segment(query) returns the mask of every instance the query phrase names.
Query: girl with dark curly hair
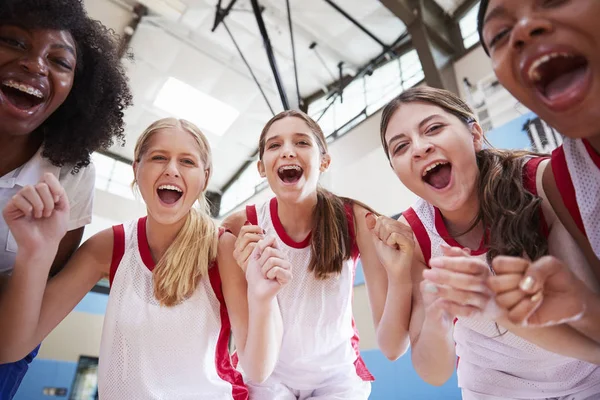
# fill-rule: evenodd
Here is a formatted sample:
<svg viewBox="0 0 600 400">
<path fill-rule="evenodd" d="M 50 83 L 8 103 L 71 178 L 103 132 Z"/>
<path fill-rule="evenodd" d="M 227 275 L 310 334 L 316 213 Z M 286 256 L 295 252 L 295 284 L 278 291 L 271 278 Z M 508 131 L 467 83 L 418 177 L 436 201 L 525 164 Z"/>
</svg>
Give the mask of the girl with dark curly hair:
<svg viewBox="0 0 600 400">
<path fill-rule="evenodd" d="M 117 52 L 115 36 L 100 23 L 89 18 L 80 0 L 4 0 L 0 9 L 0 208 L 4 206 L 23 187 L 32 189 L 46 171 L 56 176 L 67 192 L 71 206 L 68 230 L 60 245 L 50 274 L 56 274 L 79 245 L 85 225 L 91 221 L 94 180 L 94 169 L 90 162 L 91 153 L 123 139 L 123 109 L 131 104 L 131 98 L 126 77 Z M 14 395 L 30 363 L 37 353 L 38 347 L 26 358 L 16 363 L 0 365 L 0 399 L 10 399 Z M 0 275 L 10 274 L 15 263 L 17 248 L 16 243 L 3 220 L 0 224 Z"/>
<path fill-rule="evenodd" d="M 600 101 L 600 36 L 596 23 L 600 12 L 600 2 L 593 0 L 539 2 L 531 0 L 517 2 L 505 0 L 483 0 L 478 15 L 478 28 L 482 46 L 491 59 L 494 71 L 499 81 L 516 98 L 564 135 L 563 144 L 552 153 L 551 168 L 546 168 L 543 178 L 543 185 L 550 203 L 565 226 L 578 243 L 595 273 L 596 280 L 600 282 L 600 135 L 597 106 Z M 530 264 L 514 260 L 511 273 L 522 275 L 522 282 L 526 284 L 522 290 L 529 295 L 535 292 L 552 292 L 569 273 L 569 267 L 557 260 Z M 578 321 L 570 323 L 600 344 L 600 296 L 588 292 L 585 298 L 585 312 Z M 526 300 L 522 302 L 505 304 L 515 321 L 527 321 L 535 306 Z M 546 310 L 546 318 L 558 322 L 562 321 L 557 309 L 545 301 L 541 304 Z M 572 302 L 573 298 L 562 297 L 561 302 Z"/>
<path fill-rule="evenodd" d="M 508 290 L 495 297 L 490 288 L 494 273 L 518 256 L 525 260 L 543 260 L 548 253 L 568 262 L 574 270 L 553 293 L 540 293 L 526 298 L 537 305 L 542 299 L 567 318 L 575 318 L 581 314 L 583 301 L 576 295 L 596 287 L 592 273 L 581 252 L 549 206 L 541 184 L 541 177 L 549 162 L 548 157 L 522 151 L 505 151 L 484 146 L 484 135 L 473 111 L 455 94 L 441 89 L 419 87 L 407 90 L 386 105 L 382 113 L 381 141 L 392 168 L 403 184 L 421 198 L 396 221 L 383 217 L 410 237 L 412 246 L 406 246 L 405 253 L 412 254 L 403 267 L 411 269 L 414 282 L 412 312 L 409 328 L 414 368 L 425 381 L 439 386 L 449 379 L 456 367 L 456 354 L 459 358 L 457 375 L 464 399 L 480 400 L 521 399 L 596 399 L 600 391 L 600 347 L 572 327 L 565 324 L 538 328 L 534 330 L 512 322 L 497 302 L 518 302 L 526 296 L 518 290 Z M 495 280 L 496 287 L 514 285 L 515 278 Z M 560 303 L 555 300 L 566 294 L 576 301 Z"/>
</svg>

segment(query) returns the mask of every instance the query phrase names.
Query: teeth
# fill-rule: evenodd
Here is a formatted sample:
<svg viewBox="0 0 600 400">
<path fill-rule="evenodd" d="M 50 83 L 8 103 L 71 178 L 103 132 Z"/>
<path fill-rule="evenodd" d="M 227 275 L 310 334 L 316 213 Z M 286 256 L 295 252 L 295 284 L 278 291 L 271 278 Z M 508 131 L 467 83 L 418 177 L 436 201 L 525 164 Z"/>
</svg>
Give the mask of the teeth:
<svg viewBox="0 0 600 400">
<path fill-rule="evenodd" d="M 550 53 L 539 58 L 533 62 L 528 72 L 529 77 L 531 81 L 535 83 L 540 81 L 542 77 L 538 70 L 539 67 L 549 61 L 555 58 L 562 57 L 567 58 L 574 57 L 573 55 L 566 53 Z"/>
<path fill-rule="evenodd" d="M 32 95 L 41 99 L 44 97 L 42 92 L 40 90 L 28 85 L 22 84 L 17 82 L 13 80 L 8 80 L 1 83 L 4 84 L 2 85 L 16 89 L 28 94 Z"/>
<path fill-rule="evenodd" d="M 438 162 L 434 163 L 425 168 L 422 175 L 424 177 L 430 171 L 440 165 L 444 165 L 448 163 L 445 162 Z"/>
<path fill-rule="evenodd" d="M 300 167 L 296 165 L 287 165 L 279 168 L 279 171 L 283 171 L 292 170 L 300 171 L 302 170 L 301 167 Z"/>
<path fill-rule="evenodd" d="M 182 193 L 182 190 L 179 188 L 175 186 L 171 185 L 162 185 L 157 189 L 162 190 L 169 190 L 176 191 L 180 193 Z"/>
</svg>

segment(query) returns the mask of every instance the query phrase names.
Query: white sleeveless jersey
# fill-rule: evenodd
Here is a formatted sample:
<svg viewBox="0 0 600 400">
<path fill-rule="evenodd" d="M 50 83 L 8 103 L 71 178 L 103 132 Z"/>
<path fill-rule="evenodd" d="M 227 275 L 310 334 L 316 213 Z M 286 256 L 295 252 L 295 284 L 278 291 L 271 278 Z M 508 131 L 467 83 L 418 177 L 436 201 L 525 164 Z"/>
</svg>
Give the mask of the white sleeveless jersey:
<svg viewBox="0 0 600 400">
<path fill-rule="evenodd" d="M 454 338 L 456 345 L 456 353 L 459 358 L 457 374 L 459 387 L 475 392 L 498 397 L 516 399 L 543 399 L 568 395 L 591 387 L 600 383 L 600 367 L 595 365 L 553 353 L 539 347 L 509 332 L 487 319 L 479 317 L 467 318 L 460 317 L 455 320 L 454 331 Z M 427 265 L 431 257 L 443 256 L 441 244 L 463 247 L 449 235 L 439 209 L 420 198 L 415 205 L 402 214 L 410 225 L 421 248 Z M 537 167 L 543 158 L 534 158 L 524 168 L 524 178 L 529 175 L 533 187 L 530 191 L 537 195 L 536 178 Z M 470 253 L 486 262 L 486 249 L 481 245 L 480 248 Z M 529 189 L 528 183 L 524 181 L 524 186 Z"/>
<path fill-rule="evenodd" d="M 600 157 L 586 140 L 574 139 L 564 137 L 562 146 L 555 150 L 552 155 L 552 167 L 556 182 L 564 203 L 579 228 L 587 237 L 596 256 L 600 259 Z"/>
<path fill-rule="evenodd" d="M 111 267 L 111 288 L 104 323 L 100 350 L 98 380 L 100 398 L 110 400 L 148 400 L 152 399 L 179 400 L 196 399 L 217 400 L 248 400 L 248 395 L 240 374 L 232 367 L 228 349 L 230 326 L 221 290 L 221 283 L 216 264 L 210 268 L 208 276 L 203 276 L 196 290 L 188 299 L 172 307 L 161 306 L 154 296 L 152 271 L 154 265 L 146 237 L 146 218 L 113 227 L 114 237 L 113 263 Z"/>
<path fill-rule="evenodd" d="M 277 296 L 283 319 L 283 339 L 279 358 L 272 376 L 289 387 L 298 390 L 308 390 L 335 383 L 340 377 L 357 376 L 367 381 L 373 380 L 359 354 L 358 343 L 359 339 L 352 313 L 352 305 L 354 274 L 358 257 L 358 248 L 354 245 L 352 258 L 344 262 L 341 274 L 325 280 L 318 280 L 308 269 L 311 256 L 310 235 L 301 243 L 295 242 L 288 236 L 282 226 L 277 213 L 277 200 L 274 198 L 259 206 L 248 206 L 246 209 L 248 221 L 263 228 L 267 233 L 276 237 L 279 246 L 292 266 L 293 279 L 281 290 Z M 352 237 L 354 237 L 353 213 L 350 206 L 347 212 Z"/>
</svg>

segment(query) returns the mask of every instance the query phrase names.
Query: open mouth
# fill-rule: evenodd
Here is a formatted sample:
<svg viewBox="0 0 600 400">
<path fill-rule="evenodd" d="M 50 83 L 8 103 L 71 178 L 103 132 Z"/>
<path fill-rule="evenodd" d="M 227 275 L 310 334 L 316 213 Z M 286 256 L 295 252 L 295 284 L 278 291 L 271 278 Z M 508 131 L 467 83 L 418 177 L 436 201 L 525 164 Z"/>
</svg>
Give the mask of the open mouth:
<svg viewBox="0 0 600 400">
<path fill-rule="evenodd" d="M 574 102 L 584 96 L 588 88 L 588 61 L 584 56 L 562 52 L 555 52 L 543 56 L 533 62 L 527 71 L 529 79 L 535 86 L 538 91 L 548 104 L 557 108 L 565 108 L 572 105 Z"/>
<path fill-rule="evenodd" d="M 176 203 L 181 199 L 183 195 L 183 191 L 179 188 L 175 186 L 171 185 L 160 185 L 157 190 L 157 194 L 160 200 L 164 203 L 168 205 L 172 205 Z"/>
<path fill-rule="evenodd" d="M 451 175 L 452 167 L 450 163 L 441 161 L 432 164 L 426 168 L 423 173 L 422 178 L 424 182 L 438 190 L 446 188 L 450 184 L 451 180 Z"/>
<path fill-rule="evenodd" d="M 0 86 L 0 90 L 8 102 L 14 107 L 22 111 L 31 111 L 42 104 L 44 101 L 44 95 L 40 90 L 29 85 L 24 84 L 11 80 L 5 80 Z"/>
<path fill-rule="evenodd" d="M 303 170 L 300 166 L 294 165 L 286 165 L 280 167 L 277 172 L 279 177 L 284 183 L 289 184 L 294 184 L 299 181 L 303 174 Z"/>
</svg>

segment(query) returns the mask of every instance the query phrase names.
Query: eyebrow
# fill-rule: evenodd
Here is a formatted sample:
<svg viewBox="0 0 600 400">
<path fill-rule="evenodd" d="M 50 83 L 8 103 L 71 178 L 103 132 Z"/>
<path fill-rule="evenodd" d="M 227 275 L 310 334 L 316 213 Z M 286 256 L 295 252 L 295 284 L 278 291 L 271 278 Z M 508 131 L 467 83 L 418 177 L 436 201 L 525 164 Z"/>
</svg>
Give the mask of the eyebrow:
<svg viewBox="0 0 600 400">
<path fill-rule="evenodd" d="M 438 118 L 442 118 L 442 116 L 438 114 L 433 114 L 423 119 L 419 124 L 419 128 L 421 128 L 433 119 Z M 388 142 L 388 147 L 391 147 L 392 143 L 399 140 L 403 137 L 407 137 L 406 136 L 403 132 L 392 137 Z"/>
<path fill-rule="evenodd" d="M 71 46 L 64 44 L 54 44 L 50 47 L 53 49 L 63 49 L 69 52 L 75 57 L 76 57 L 75 49 Z"/>
<path fill-rule="evenodd" d="M 505 16 L 507 13 L 506 9 L 502 6 L 500 5 L 493 8 L 484 19 L 482 28 L 487 23 L 492 19 L 502 17 L 500 16 Z"/>
<path fill-rule="evenodd" d="M 300 132 L 296 132 L 292 134 L 305 137 L 310 139 L 311 137 L 311 135 L 306 133 Z M 265 143 L 268 143 L 274 140 L 279 139 L 280 139 L 281 136 L 279 135 L 275 135 L 268 139 L 267 139 Z"/>
</svg>

